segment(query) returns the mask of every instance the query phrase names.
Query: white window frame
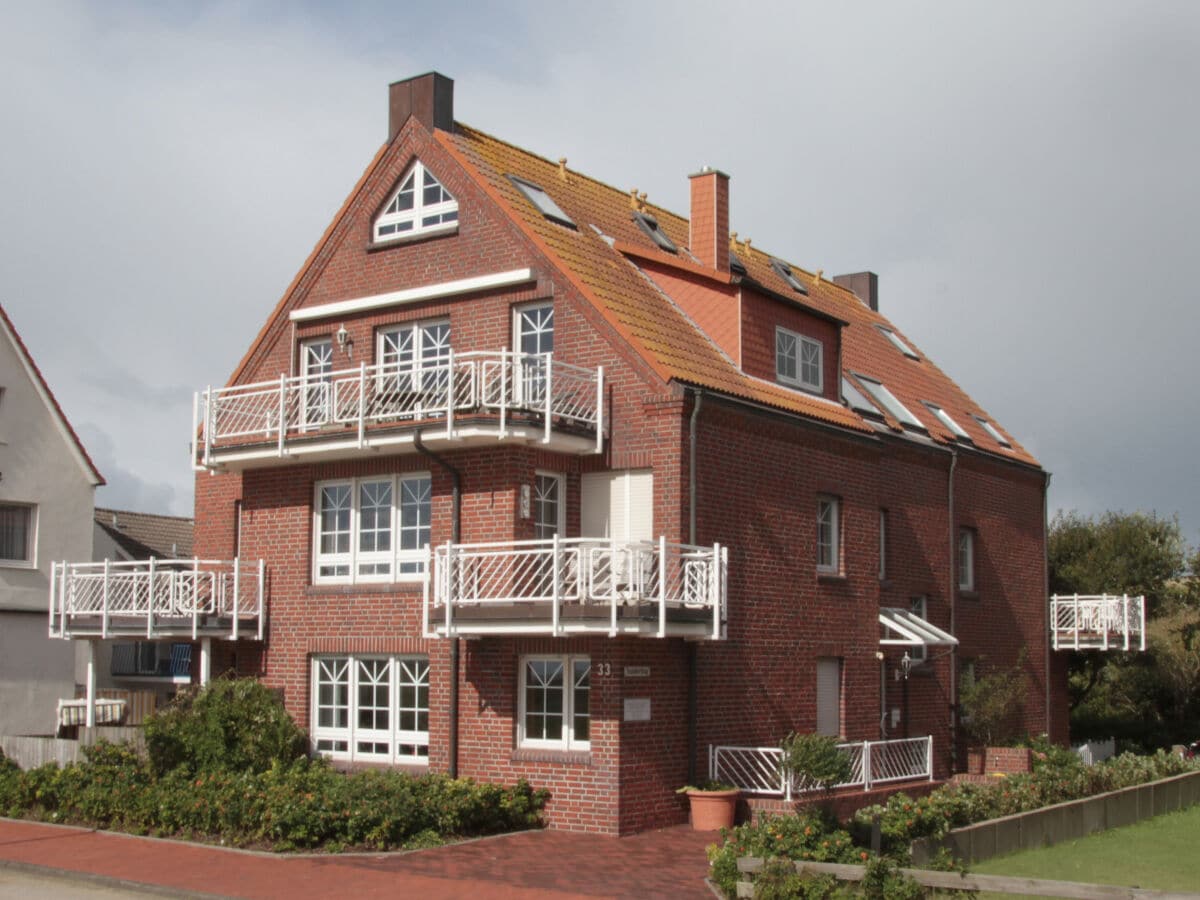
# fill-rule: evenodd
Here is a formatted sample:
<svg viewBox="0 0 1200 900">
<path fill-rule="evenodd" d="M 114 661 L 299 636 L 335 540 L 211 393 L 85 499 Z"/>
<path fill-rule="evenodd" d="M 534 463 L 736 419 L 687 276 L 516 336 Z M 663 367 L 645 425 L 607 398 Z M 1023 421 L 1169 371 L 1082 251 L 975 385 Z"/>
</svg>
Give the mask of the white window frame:
<svg viewBox="0 0 1200 900">
<path fill-rule="evenodd" d="M 458 227 L 458 202 L 441 181 L 418 160 L 400 178 L 395 189 L 388 196 L 372 226 L 372 236 L 375 243 L 385 243 L 404 240 L 418 235 L 425 236 L 456 231 Z M 411 176 L 413 180 L 413 204 L 411 208 L 394 212 L 387 211 L 407 184 Z M 449 199 L 426 205 L 424 201 L 425 188 L 433 186 L 427 179 L 438 185 Z M 411 227 L 381 234 L 382 229 L 397 228 L 411 222 Z M 424 224 L 426 220 L 433 218 L 440 221 Z"/>
<path fill-rule="evenodd" d="M 881 582 L 887 579 L 887 527 L 888 513 L 887 509 L 880 508 L 879 513 L 879 544 L 878 549 L 879 555 L 878 578 Z"/>
<path fill-rule="evenodd" d="M 819 495 L 817 499 L 816 534 L 816 569 L 819 574 L 834 575 L 841 573 L 841 520 L 840 499 L 830 495 Z"/>
<path fill-rule="evenodd" d="M 532 517 L 535 530 L 535 539 L 546 540 L 554 535 L 563 536 L 566 531 L 566 524 L 567 488 L 565 474 L 543 470 L 535 470 L 535 479 L 533 487 L 533 504 Z M 542 485 L 551 481 L 557 483 L 557 521 L 553 523 L 543 522 L 540 517 Z M 548 531 L 552 523 L 554 531 Z"/>
<path fill-rule="evenodd" d="M 910 602 L 910 612 L 928 622 L 928 595 L 920 595 L 912 598 Z M 911 663 L 917 665 L 924 663 L 928 657 L 928 647 L 924 644 L 917 646 L 910 647 L 908 651 Z"/>
<path fill-rule="evenodd" d="M 854 373 L 857 380 L 862 387 L 880 407 L 884 409 L 905 427 L 911 427 L 927 432 L 925 425 L 881 382 L 867 377 L 858 373 Z"/>
<path fill-rule="evenodd" d="M 553 355 L 556 329 L 554 305 L 552 301 L 539 301 L 514 306 L 512 322 L 512 345 L 516 358 L 512 379 L 514 396 L 518 403 L 541 404 L 545 403 L 546 373 L 546 354 Z M 526 351 L 524 340 L 528 335 L 539 349 Z"/>
<path fill-rule="evenodd" d="M 0 559 L 0 567 L 11 568 L 32 569 L 37 567 L 38 535 L 38 508 L 36 504 L 13 502 L 0 503 L 0 511 L 10 510 L 15 511 L 19 510 L 26 513 L 25 524 L 25 543 L 24 558 L 6 558 Z"/>
<path fill-rule="evenodd" d="M 589 655 L 578 655 L 531 654 L 520 657 L 520 662 L 517 743 L 522 748 L 586 752 L 591 749 L 591 660 Z M 530 663 L 560 663 L 563 680 L 561 691 L 562 738 L 557 739 L 536 738 L 529 735 L 527 719 L 527 677 Z M 577 715 L 576 704 L 576 684 L 575 667 L 578 662 L 586 665 L 588 711 Z M 588 733 L 586 738 L 578 737 L 579 718 L 587 719 Z"/>
<path fill-rule="evenodd" d="M 303 389 L 301 393 L 301 423 L 303 429 L 314 428 L 331 421 L 333 416 L 332 389 L 332 374 L 334 370 L 334 339 L 326 335 L 300 341 L 297 364 L 299 377 L 303 380 Z"/>
<path fill-rule="evenodd" d="M 922 401 L 927 408 L 939 421 L 947 429 L 957 438 L 970 441 L 970 435 L 941 407 L 929 401 Z"/>
<path fill-rule="evenodd" d="M 974 529 L 963 527 L 959 529 L 958 544 L 958 587 L 961 592 L 974 592 L 976 588 L 975 555 L 976 545 L 976 533 Z"/>
<path fill-rule="evenodd" d="M 401 392 L 431 390 L 445 395 L 445 390 L 437 392 L 436 388 L 448 384 L 448 377 L 443 373 L 450 360 L 453 338 L 450 319 L 442 318 L 380 326 L 376 331 L 377 390 L 383 392 L 396 390 Z M 409 343 L 406 349 L 411 358 L 402 361 L 399 336 L 406 333 Z M 445 396 L 434 399 L 434 406 L 445 406 Z"/>
<path fill-rule="evenodd" d="M 920 358 L 914 349 L 897 334 L 892 330 L 882 325 L 876 325 L 877 329 L 887 338 L 892 345 L 906 356 L 915 360 Z"/>
<path fill-rule="evenodd" d="M 313 751 L 327 757 L 342 760 L 428 765 L 429 739 L 429 722 L 431 715 L 430 665 L 428 657 L 419 655 L 353 654 L 318 654 L 310 659 L 310 684 L 311 740 Z M 360 687 L 365 683 L 360 678 L 364 665 L 377 665 L 381 662 L 386 664 L 387 728 L 370 729 L 359 726 Z M 340 666 L 345 664 L 346 705 L 330 705 L 331 709 L 346 709 L 345 726 L 319 724 L 322 707 L 320 702 L 321 668 Z M 402 687 L 416 688 L 415 701 L 411 706 L 401 706 L 400 696 Z M 414 717 L 416 728 L 401 729 L 402 714 Z M 360 743 L 388 744 L 386 751 L 359 748 Z M 419 728 L 423 713 L 426 728 Z M 344 743 L 344 748 L 332 747 L 339 742 Z"/>
<path fill-rule="evenodd" d="M 818 393 L 823 392 L 823 369 L 824 361 L 823 342 L 789 330 L 777 325 L 775 339 L 776 361 L 776 377 L 780 383 Z M 783 363 L 789 360 L 794 366 L 796 375 L 790 375 L 784 371 Z M 815 368 L 816 380 L 805 377 L 805 368 Z M 815 354 L 815 360 L 809 357 Z"/>
<path fill-rule="evenodd" d="M 1001 434 L 995 426 L 988 420 L 980 416 L 973 416 L 979 425 L 1001 446 L 1007 448 L 1011 448 L 1011 442 Z"/>
<path fill-rule="evenodd" d="M 432 481 L 429 472 L 414 472 L 401 474 L 320 481 L 314 485 L 312 517 L 313 526 L 312 563 L 313 584 L 340 584 L 418 582 L 424 579 L 425 547 L 403 548 L 403 533 L 415 526 L 405 526 L 402 517 L 405 498 L 417 490 L 418 533 L 431 525 L 421 522 L 421 495 L 429 494 L 428 519 L 432 519 Z M 387 524 L 389 546 L 386 550 L 361 551 L 362 489 L 365 484 L 390 484 L 391 501 Z M 322 552 L 322 497 L 325 489 L 347 487 L 350 493 L 349 542 L 347 551 Z M 322 574 L 323 567 L 346 567 L 348 574 Z M 389 572 L 361 572 L 360 567 L 388 565 Z"/>
</svg>

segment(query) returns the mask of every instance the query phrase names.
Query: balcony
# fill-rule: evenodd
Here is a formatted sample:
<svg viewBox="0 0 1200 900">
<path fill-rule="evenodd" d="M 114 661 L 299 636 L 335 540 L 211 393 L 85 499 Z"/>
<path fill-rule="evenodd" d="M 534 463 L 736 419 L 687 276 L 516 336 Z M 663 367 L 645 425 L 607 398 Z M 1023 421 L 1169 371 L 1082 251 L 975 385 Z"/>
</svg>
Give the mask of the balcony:
<svg viewBox="0 0 1200 900">
<path fill-rule="evenodd" d="M 539 443 L 564 452 L 591 453 L 603 450 L 604 368 L 587 369 L 553 360 L 550 354 L 530 355 L 502 351 L 453 354 L 414 364 L 380 364 L 314 376 L 282 377 L 277 381 L 206 390 L 195 395 L 192 460 L 198 470 L 232 470 L 275 465 L 282 459 L 343 459 L 382 449 L 397 453 L 413 447 L 418 433 L 429 446 L 462 447 L 498 442 Z"/>
<path fill-rule="evenodd" d="M 1145 600 L 1143 596 L 1131 597 L 1127 595 L 1054 595 L 1051 599 L 1051 627 L 1054 650 L 1146 651 L 1145 617 Z"/>
<path fill-rule="evenodd" d="M 196 640 L 201 638 L 262 639 L 265 621 L 264 588 L 265 569 L 262 562 L 214 561 L 194 559 L 88 563 L 54 563 L 52 567 L 49 604 L 49 636 L 67 639 L 143 638 L 150 640 L 173 638 Z"/>
<path fill-rule="evenodd" d="M 427 581 L 424 605 L 425 635 L 432 637 L 503 635 L 569 635 L 594 634 L 722 640 L 725 634 L 727 549 L 718 544 L 706 547 L 659 542 L 620 542 L 591 538 L 557 539 L 475 544 L 444 544 L 433 553 L 432 598 Z"/>
</svg>

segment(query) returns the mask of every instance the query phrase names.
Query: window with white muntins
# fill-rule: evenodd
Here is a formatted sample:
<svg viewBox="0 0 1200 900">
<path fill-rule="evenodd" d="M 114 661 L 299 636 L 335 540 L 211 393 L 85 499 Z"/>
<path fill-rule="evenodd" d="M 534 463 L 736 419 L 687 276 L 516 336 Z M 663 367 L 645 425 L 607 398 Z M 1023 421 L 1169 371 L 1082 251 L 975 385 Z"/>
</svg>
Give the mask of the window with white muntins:
<svg viewBox="0 0 1200 900">
<path fill-rule="evenodd" d="M 412 235 L 446 232 L 458 228 L 458 202 L 419 160 L 412 165 L 384 206 L 382 213 L 376 218 L 373 229 L 374 240 L 378 242 L 397 240 Z"/>
<path fill-rule="evenodd" d="M 820 393 L 823 388 L 823 346 L 821 342 L 779 327 L 776 331 L 776 366 L 777 378 L 781 383 Z"/>
<path fill-rule="evenodd" d="M 590 749 L 590 658 L 585 656 L 531 656 L 523 659 L 521 665 L 518 746 L 530 748 L 586 751 Z"/>
<path fill-rule="evenodd" d="M 377 358 L 381 369 L 379 390 L 404 392 L 419 392 L 425 394 L 428 402 L 443 405 L 445 396 L 436 396 L 449 382 L 448 366 L 451 350 L 451 330 L 449 321 L 439 321 L 390 326 L 380 329 L 377 335 Z"/>
<path fill-rule="evenodd" d="M 837 498 L 824 496 L 817 499 L 817 530 L 816 565 L 818 573 L 827 574 L 838 574 L 840 570 L 840 503 Z"/>
<path fill-rule="evenodd" d="M 321 482 L 316 485 L 314 504 L 314 583 L 352 583 L 401 581 L 418 579 L 424 571 L 426 546 L 430 540 L 431 504 L 431 479 L 427 473 Z"/>
<path fill-rule="evenodd" d="M 428 762 L 430 662 L 424 657 L 394 656 L 350 656 L 319 656 L 312 660 L 312 737 L 315 751 L 338 759 L 383 762 Z"/>
<path fill-rule="evenodd" d="M 515 368 L 514 388 L 519 399 L 528 404 L 544 403 L 547 377 L 546 371 L 548 355 L 554 352 L 554 308 L 552 303 L 538 303 L 514 308 L 513 335 L 513 348 L 520 355 Z"/>
<path fill-rule="evenodd" d="M 976 590 L 975 565 L 975 533 L 973 529 L 962 527 L 959 531 L 958 544 L 958 586 L 960 590 L 970 592 Z"/>
<path fill-rule="evenodd" d="M 36 507 L 32 505 L 0 503 L 0 565 L 15 567 L 32 567 L 35 563 Z"/>
</svg>

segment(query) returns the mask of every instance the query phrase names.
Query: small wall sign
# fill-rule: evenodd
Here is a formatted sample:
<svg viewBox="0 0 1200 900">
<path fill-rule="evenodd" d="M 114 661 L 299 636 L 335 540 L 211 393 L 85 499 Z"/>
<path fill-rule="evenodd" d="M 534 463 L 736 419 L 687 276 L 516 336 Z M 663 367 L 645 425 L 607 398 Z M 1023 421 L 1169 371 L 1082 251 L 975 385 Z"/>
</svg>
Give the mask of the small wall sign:
<svg viewBox="0 0 1200 900">
<path fill-rule="evenodd" d="M 629 722 L 651 721 L 651 702 L 650 698 L 626 698 L 624 701 L 624 721 Z"/>
<path fill-rule="evenodd" d="M 625 666 L 623 670 L 624 677 L 629 678 L 636 678 L 649 677 L 651 670 L 649 666 Z"/>
</svg>

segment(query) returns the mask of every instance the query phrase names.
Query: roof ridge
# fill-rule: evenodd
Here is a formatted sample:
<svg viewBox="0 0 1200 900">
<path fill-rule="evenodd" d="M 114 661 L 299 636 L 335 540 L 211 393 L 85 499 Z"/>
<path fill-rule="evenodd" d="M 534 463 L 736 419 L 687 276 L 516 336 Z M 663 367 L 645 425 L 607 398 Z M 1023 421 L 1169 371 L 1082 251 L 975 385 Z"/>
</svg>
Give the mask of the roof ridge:
<svg viewBox="0 0 1200 900">
<path fill-rule="evenodd" d="M 111 507 L 97 507 L 94 507 L 94 513 L 114 513 L 128 515 L 144 516 L 162 519 L 172 519 L 189 522 L 195 522 L 193 517 L 168 514 L 154 513 L 135 510 L 111 508 Z"/>
</svg>

